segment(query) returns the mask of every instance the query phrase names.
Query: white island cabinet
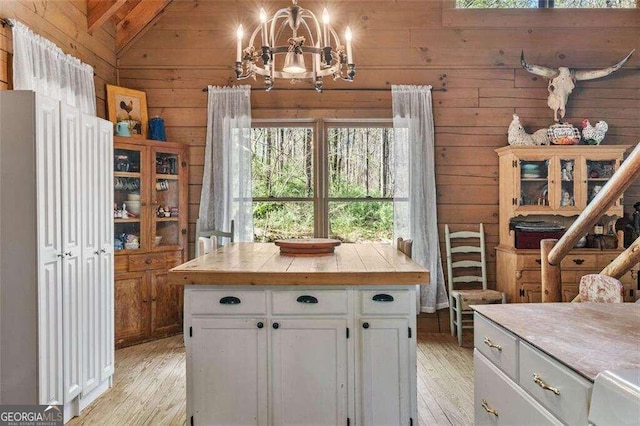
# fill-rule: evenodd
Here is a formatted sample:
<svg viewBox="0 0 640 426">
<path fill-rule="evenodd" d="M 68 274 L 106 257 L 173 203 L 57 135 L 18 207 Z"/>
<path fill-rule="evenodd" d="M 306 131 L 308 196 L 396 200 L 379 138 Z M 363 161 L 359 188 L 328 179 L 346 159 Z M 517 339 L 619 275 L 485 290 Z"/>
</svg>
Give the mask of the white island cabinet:
<svg viewBox="0 0 640 426">
<path fill-rule="evenodd" d="M 417 425 L 416 358 L 416 287 L 408 282 L 427 284 L 428 272 L 392 247 L 372 244 L 346 245 L 337 248 L 334 255 L 315 258 L 281 257 L 276 246 L 264 244 L 236 243 L 170 270 L 170 283 L 185 284 L 185 343 L 187 351 L 187 420 L 196 425 Z M 380 262 L 382 279 L 365 273 L 370 284 L 361 283 L 340 266 L 349 259 L 351 270 L 355 253 Z M 381 284 L 375 280 L 391 279 L 391 269 L 401 277 L 397 285 Z M 208 273 L 211 285 L 204 284 L 203 273 Z M 232 273 L 241 264 L 243 272 Z M 261 281 L 272 279 L 274 286 Z"/>
<path fill-rule="evenodd" d="M 590 408 L 593 404 L 592 391 L 596 376 L 607 370 L 628 370 L 638 372 L 640 368 L 640 352 L 637 347 L 640 340 L 640 306 L 635 304 L 563 303 L 525 304 L 475 306 L 474 331 L 474 377 L 475 425 L 590 425 Z M 615 406 L 619 401 L 611 401 L 610 406 Z"/>
</svg>

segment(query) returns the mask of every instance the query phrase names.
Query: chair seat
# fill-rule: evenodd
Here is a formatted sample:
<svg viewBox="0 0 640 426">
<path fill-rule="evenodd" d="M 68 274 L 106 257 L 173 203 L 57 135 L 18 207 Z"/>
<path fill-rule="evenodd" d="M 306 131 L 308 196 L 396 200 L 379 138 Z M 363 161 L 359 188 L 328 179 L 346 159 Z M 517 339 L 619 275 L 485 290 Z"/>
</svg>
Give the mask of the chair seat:
<svg viewBox="0 0 640 426">
<path fill-rule="evenodd" d="M 461 297 L 461 306 L 463 311 L 470 310 L 470 305 L 502 303 L 503 293 L 495 290 L 470 289 L 468 290 L 456 290 L 452 291 L 452 296 L 455 297 L 459 294 Z"/>
</svg>

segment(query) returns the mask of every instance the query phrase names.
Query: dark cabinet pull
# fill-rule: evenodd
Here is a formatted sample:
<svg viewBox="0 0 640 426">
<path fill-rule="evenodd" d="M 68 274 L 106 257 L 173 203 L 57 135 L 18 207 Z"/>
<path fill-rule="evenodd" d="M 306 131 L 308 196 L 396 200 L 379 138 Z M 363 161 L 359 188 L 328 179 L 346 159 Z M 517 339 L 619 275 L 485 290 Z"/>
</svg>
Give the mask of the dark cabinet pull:
<svg viewBox="0 0 640 426">
<path fill-rule="evenodd" d="M 536 259 L 535 262 L 540 265 L 541 265 L 541 259 Z"/>
<path fill-rule="evenodd" d="M 275 324 L 274 322 L 272 326 L 274 329 L 278 329 L 279 327 L 279 323 L 275 322 Z"/>
<path fill-rule="evenodd" d="M 583 264 L 585 260 L 583 259 L 574 259 L 573 262 L 578 265 L 579 265 Z"/>
<path fill-rule="evenodd" d="M 318 303 L 318 299 L 316 297 L 308 295 L 302 295 L 297 298 L 297 302 L 301 303 L 310 304 L 316 304 Z"/>
<path fill-rule="evenodd" d="M 150 265 L 152 262 L 152 260 L 150 259 L 146 259 L 145 262 L 145 264 Z"/>
<path fill-rule="evenodd" d="M 377 294 L 372 297 L 373 302 L 374 301 L 379 302 L 392 302 L 394 301 L 394 297 L 392 295 L 386 294 Z"/>
<path fill-rule="evenodd" d="M 234 305 L 242 303 L 241 302 L 241 300 L 239 298 L 231 296 L 227 296 L 220 299 L 220 304 Z"/>
<path fill-rule="evenodd" d="M 257 324 L 257 328 L 262 329 L 264 326 L 263 322 L 258 322 Z"/>
<path fill-rule="evenodd" d="M 368 329 L 370 325 L 369 324 L 368 322 L 364 322 L 363 325 L 363 327 L 364 329 Z"/>
</svg>

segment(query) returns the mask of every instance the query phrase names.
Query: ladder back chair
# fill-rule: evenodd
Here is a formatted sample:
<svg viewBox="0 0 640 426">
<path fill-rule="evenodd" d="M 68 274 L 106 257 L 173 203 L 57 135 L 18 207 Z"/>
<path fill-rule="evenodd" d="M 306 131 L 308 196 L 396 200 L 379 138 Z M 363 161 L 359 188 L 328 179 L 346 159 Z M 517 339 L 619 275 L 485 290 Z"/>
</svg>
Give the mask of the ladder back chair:
<svg viewBox="0 0 640 426">
<path fill-rule="evenodd" d="M 215 243 L 215 247 L 212 247 L 212 250 L 225 244 L 221 241 L 224 239 L 228 239 L 232 244 L 234 241 L 234 220 L 231 220 L 230 225 L 230 231 L 213 230 L 203 231 L 197 233 L 196 256 L 196 258 L 206 253 L 200 253 L 199 246 L 200 238 L 203 237 L 207 238 L 216 237 Z M 199 229 L 199 223 L 196 223 L 196 229 Z"/>
<path fill-rule="evenodd" d="M 623 285 L 618 279 L 604 275 L 598 274 L 583 275 L 580 281 L 579 288 L 579 294 L 576 301 L 583 302 L 610 303 L 620 303 L 624 302 L 624 289 Z"/>
<path fill-rule="evenodd" d="M 448 225 L 445 225 L 445 233 L 447 264 L 449 301 L 451 335 L 457 336 L 458 344 L 462 347 L 462 332 L 464 328 L 473 328 L 473 312 L 468 306 L 475 304 L 507 303 L 504 293 L 487 289 L 487 278 L 484 229 L 482 222 L 479 227 L 479 232 L 471 231 L 465 231 L 451 232 Z"/>
<path fill-rule="evenodd" d="M 198 257 L 209 253 L 214 250 L 217 246 L 217 238 L 215 235 L 210 237 L 199 237 L 198 239 L 196 257 Z"/>
<path fill-rule="evenodd" d="M 412 258 L 412 246 L 413 242 L 410 238 L 406 240 L 401 237 L 400 236 L 397 240 L 397 249 L 406 255 L 407 257 Z"/>
</svg>

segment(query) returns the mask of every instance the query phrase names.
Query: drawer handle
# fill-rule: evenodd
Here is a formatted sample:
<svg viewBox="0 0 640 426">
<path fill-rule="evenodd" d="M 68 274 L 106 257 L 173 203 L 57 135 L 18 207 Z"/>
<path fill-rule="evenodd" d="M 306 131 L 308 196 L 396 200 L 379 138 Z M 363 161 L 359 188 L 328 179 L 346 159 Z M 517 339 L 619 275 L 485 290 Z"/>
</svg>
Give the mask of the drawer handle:
<svg viewBox="0 0 640 426">
<path fill-rule="evenodd" d="M 297 302 L 307 304 L 316 304 L 318 303 L 318 299 L 316 297 L 308 295 L 302 295 L 297 298 Z"/>
<path fill-rule="evenodd" d="M 231 296 L 227 296 L 220 299 L 220 304 L 233 305 L 240 304 L 241 302 L 241 300 L 239 298 Z"/>
<path fill-rule="evenodd" d="M 264 326 L 263 322 L 258 322 L 257 324 L 257 328 L 262 329 Z"/>
<path fill-rule="evenodd" d="M 487 402 L 486 399 L 482 399 L 482 406 L 485 410 L 487 413 L 492 414 L 496 417 L 500 416 L 499 415 L 497 410 L 490 407 Z"/>
<path fill-rule="evenodd" d="M 573 262 L 578 265 L 582 265 L 583 264 L 585 260 L 583 259 L 573 259 Z"/>
<path fill-rule="evenodd" d="M 145 264 L 150 265 L 152 262 L 152 260 L 150 259 L 146 259 L 145 262 Z"/>
<path fill-rule="evenodd" d="M 362 326 L 363 326 L 364 329 L 368 329 L 370 326 L 371 325 L 367 322 L 364 322 Z"/>
<path fill-rule="evenodd" d="M 372 297 L 373 302 L 374 301 L 379 302 L 392 302 L 394 301 L 394 297 L 392 295 L 386 294 L 377 294 Z"/>
<path fill-rule="evenodd" d="M 484 338 L 484 343 L 491 348 L 494 348 L 500 351 L 502 350 L 502 346 L 497 344 L 495 344 L 487 337 Z"/>
<path fill-rule="evenodd" d="M 548 385 L 543 381 L 537 373 L 534 373 L 533 378 L 534 382 L 542 388 L 550 391 L 557 395 L 560 395 L 560 391 L 556 388 Z"/>
<path fill-rule="evenodd" d="M 540 265 L 541 265 L 541 259 L 535 259 L 535 262 Z"/>
</svg>

